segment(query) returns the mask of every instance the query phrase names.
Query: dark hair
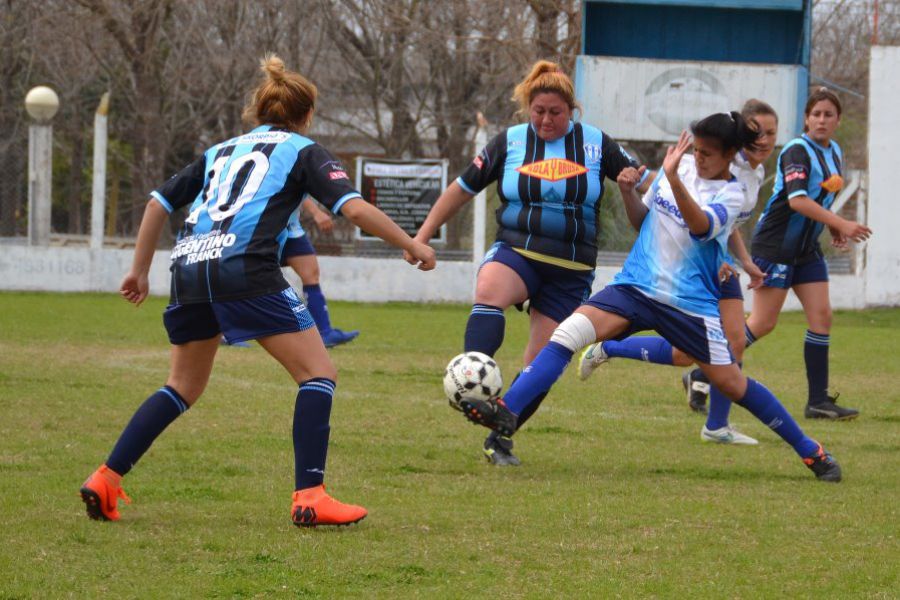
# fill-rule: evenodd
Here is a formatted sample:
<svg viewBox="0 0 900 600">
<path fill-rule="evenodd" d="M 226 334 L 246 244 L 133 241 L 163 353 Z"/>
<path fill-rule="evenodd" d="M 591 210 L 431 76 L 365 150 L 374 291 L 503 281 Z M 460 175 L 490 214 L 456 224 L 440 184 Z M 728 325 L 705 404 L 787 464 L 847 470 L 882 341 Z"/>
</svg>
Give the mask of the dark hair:
<svg viewBox="0 0 900 600">
<path fill-rule="evenodd" d="M 758 131 L 750 127 L 748 123 L 740 113 L 733 111 L 729 113 L 715 113 L 691 124 L 691 132 L 695 137 L 716 140 L 720 143 L 723 153 L 730 150 L 755 149 L 756 142 L 760 135 Z"/>
<path fill-rule="evenodd" d="M 741 116 L 748 121 L 754 117 L 760 115 L 772 115 L 778 123 L 778 116 L 774 108 L 767 103 L 759 99 L 751 98 L 746 101 L 741 110 Z"/>
<path fill-rule="evenodd" d="M 839 118 L 842 113 L 842 105 L 837 95 L 829 89 L 825 87 L 819 87 L 809 95 L 809 96 L 804 109 L 804 114 L 807 118 L 816 104 L 821 101 L 829 101 L 836 107 Z M 804 131 L 805 133 L 808 129 L 804 123 Z"/>
</svg>

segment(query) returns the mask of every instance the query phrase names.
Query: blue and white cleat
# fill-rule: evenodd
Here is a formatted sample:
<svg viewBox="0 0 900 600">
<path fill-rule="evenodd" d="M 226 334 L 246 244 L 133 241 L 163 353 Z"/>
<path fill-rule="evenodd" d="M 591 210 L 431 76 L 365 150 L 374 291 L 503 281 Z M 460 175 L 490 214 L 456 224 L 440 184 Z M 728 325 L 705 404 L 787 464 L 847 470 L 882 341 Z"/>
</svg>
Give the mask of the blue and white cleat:
<svg viewBox="0 0 900 600">
<path fill-rule="evenodd" d="M 359 330 L 345 331 L 334 328 L 326 332 L 322 333 L 322 337 L 325 347 L 329 348 L 350 342 L 359 336 Z"/>
<path fill-rule="evenodd" d="M 579 379 L 583 381 L 587 379 L 593 372 L 597 368 L 601 365 L 609 361 L 609 357 L 603 349 L 602 342 L 588 345 L 581 354 L 578 371 Z"/>
</svg>

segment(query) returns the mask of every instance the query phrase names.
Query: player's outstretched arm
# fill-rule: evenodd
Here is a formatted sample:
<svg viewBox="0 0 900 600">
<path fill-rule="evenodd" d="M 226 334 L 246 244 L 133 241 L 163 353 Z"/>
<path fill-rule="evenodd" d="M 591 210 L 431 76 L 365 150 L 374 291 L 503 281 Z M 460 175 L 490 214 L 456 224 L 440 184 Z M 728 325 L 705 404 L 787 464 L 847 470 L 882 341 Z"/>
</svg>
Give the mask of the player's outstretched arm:
<svg viewBox="0 0 900 600">
<path fill-rule="evenodd" d="M 341 214 L 363 230 L 404 251 L 404 256 L 409 263 L 417 265 L 419 269 L 425 271 L 433 269 L 436 263 L 434 250 L 428 245 L 413 239 L 384 213 L 361 198 L 355 198 L 346 202 L 340 209 Z"/>
<path fill-rule="evenodd" d="M 808 218 L 822 223 L 847 240 L 858 242 L 864 241 L 873 233 L 870 228 L 862 224 L 845 219 L 823 207 L 808 196 L 798 195 L 788 200 L 790 208 Z"/>
<path fill-rule="evenodd" d="M 152 261 L 163 227 L 168 219 L 169 214 L 161 204 L 152 198 L 146 206 L 139 230 L 136 243 L 132 266 L 129 272 L 124 278 L 120 287 L 120 293 L 124 299 L 137 305 L 141 304 L 147 296 L 149 291 L 149 281 L 148 274 Z"/>
<path fill-rule="evenodd" d="M 464 204 L 470 201 L 474 196 L 463 189 L 457 181 L 453 181 L 438 198 L 415 237 L 419 241 L 425 243 L 435 235 L 441 226 L 452 218 Z"/>
</svg>

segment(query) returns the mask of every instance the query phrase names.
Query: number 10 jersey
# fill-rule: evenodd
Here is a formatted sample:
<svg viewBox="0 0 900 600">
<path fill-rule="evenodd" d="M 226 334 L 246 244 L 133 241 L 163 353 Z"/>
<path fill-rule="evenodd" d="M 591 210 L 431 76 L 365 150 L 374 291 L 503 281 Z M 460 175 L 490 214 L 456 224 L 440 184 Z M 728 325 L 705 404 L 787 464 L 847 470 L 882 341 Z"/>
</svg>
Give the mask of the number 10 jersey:
<svg viewBox="0 0 900 600">
<path fill-rule="evenodd" d="M 178 236 L 172 254 L 171 303 L 188 304 L 244 299 L 279 292 L 289 287 L 280 269 L 278 258 L 288 234 L 286 229 L 290 216 L 307 193 L 337 214 L 347 200 L 361 197 L 352 185 L 341 163 L 320 145 L 299 134 L 269 126 L 261 126 L 248 133 L 213 146 L 203 156 L 167 181 L 150 195 L 169 212 L 190 204 L 190 211 Z"/>
</svg>

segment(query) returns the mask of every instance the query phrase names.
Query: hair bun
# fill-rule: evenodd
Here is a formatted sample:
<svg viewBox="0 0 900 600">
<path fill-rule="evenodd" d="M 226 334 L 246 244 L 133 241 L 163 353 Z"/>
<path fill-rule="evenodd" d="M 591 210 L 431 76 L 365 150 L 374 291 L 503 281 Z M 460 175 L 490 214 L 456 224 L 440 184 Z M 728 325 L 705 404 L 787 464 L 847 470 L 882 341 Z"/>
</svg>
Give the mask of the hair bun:
<svg viewBox="0 0 900 600">
<path fill-rule="evenodd" d="M 273 53 L 271 53 L 266 55 L 264 59 L 260 63 L 261 69 L 266 76 L 272 80 L 279 82 L 283 80 L 285 76 L 285 67 L 284 63 L 280 57 Z"/>
</svg>

